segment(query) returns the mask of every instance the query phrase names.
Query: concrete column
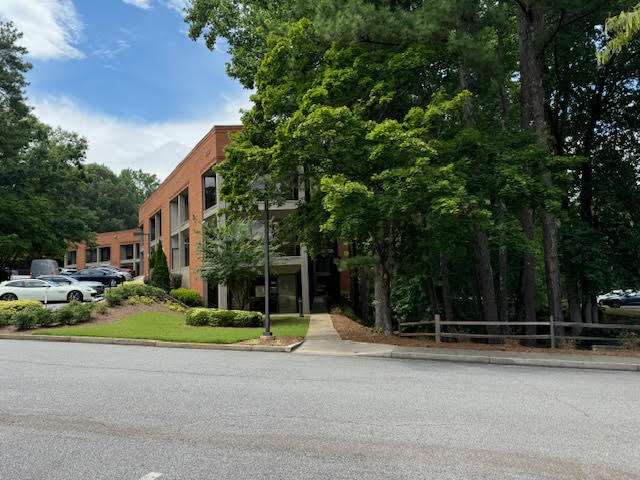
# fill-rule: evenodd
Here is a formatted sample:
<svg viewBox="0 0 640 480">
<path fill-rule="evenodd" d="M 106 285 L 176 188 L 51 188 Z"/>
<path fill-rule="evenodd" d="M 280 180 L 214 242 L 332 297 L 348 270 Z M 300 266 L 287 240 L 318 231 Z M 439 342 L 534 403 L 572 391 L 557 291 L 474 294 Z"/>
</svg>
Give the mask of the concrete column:
<svg viewBox="0 0 640 480">
<path fill-rule="evenodd" d="M 228 287 L 223 285 L 218 285 L 218 308 L 220 309 L 224 309 L 224 310 L 228 309 L 228 301 L 227 303 L 228 295 Z"/>
<path fill-rule="evenodd" d="M 301 245 L 301 280 L 303 311 L 304 314 L 310 314 L 311 312 L 310 283 L 309 280 L 309 258 L 306 246 Z"/>
</svg>

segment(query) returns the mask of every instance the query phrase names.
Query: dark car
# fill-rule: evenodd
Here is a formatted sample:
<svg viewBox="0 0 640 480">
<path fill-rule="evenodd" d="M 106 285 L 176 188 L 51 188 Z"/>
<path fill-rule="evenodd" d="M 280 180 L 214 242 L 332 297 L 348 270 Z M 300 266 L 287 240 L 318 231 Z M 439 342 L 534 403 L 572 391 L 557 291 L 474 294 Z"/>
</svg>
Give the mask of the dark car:
<svg viewBox="0 0 640 480">
<path fill-rule="evenodd" d="M 123 277 L 120 275 L 113 274 L 108 271 L 95 268 L 97 269 L 85 269 L 71 275 L 70 276 L 82 282 L 89 281 L 99 282 L 106 286 L 115 287 L 123 282 Z"/>
<path fill-rule="evenodd" d="M 640 292 L 624 292 L 617 294 L 612 294 L 608 295 L 600 301 L 600 304 L 614 308 L 620 308 L 626 306 L 640 306 Z"/>
</svg>

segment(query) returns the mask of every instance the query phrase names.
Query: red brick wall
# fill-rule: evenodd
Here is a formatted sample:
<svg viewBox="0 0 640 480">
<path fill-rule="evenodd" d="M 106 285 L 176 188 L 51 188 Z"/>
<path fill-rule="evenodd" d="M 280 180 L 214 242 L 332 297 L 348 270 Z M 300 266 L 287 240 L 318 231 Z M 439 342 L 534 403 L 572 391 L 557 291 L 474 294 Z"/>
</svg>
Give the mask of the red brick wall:
<svg viewBox="0 0 640 480">
<path fill-rule="evenodd" d="M 120 245 L 139 243 L 141 238 L 135 234 L 137 229 L 100 233 L 96 235 L 96 248 L 101 247 L 111 247 L 111 258 L 110 263 L 115 266 L 120 266 Z M 86 250 L 87 246 L 85 242 L 77 244 L 73 244 L 68 247 L 68 251 L 76 251 L 76 263 L 78 270 L 86 267 Z"/>
<path fill-rule="evenodd" d="M 139 213 L 139 221 L 144 230 L 144 272 L 148 271 L 148 255 L 150 243 L 150 220 L 160 209 L 162 213 L 162 226 L 161 239 L 164 251 L 170 263 L 170 201 L 188 187 L 189 201 L 189 230 L 190 238 L 189 255 L 190 259 L 189 272 L 189 287 L 198 291 L 202 296 L 206 294 L 204 283 L 197 273 L 201 263 L 197 250 L 201 239 L 203 208 L 202 174 L 224 158 L 224 148 L 228 144 L 231 134 L 240 130 L 241 126 L 215 126 L 193 149 L 140 208 Z"/>
</svg>

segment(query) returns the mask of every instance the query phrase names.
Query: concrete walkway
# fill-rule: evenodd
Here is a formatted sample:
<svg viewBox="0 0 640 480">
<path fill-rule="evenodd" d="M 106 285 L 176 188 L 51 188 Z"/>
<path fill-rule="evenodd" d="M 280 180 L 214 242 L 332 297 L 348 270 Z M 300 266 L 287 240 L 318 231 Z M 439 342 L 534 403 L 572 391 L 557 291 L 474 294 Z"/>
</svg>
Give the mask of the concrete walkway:
<svg viewBox="0 0 640 480">
<path fill-rule="evenodd" d="M 441 361 L 489 364 L 534 366 L 587 369 L 634 371 L 640 371 L 640 357 L 631 357 L 541 352 L 510 352 L 491 350 L 483 350 L 443 348 L 406 347 L 341 340 L 334 327 L 329 314 L 312 314 L 308 332 L 303 345 L 295 351 L 300 354 L 343 356 L 359 356 Z"/>
</svg>

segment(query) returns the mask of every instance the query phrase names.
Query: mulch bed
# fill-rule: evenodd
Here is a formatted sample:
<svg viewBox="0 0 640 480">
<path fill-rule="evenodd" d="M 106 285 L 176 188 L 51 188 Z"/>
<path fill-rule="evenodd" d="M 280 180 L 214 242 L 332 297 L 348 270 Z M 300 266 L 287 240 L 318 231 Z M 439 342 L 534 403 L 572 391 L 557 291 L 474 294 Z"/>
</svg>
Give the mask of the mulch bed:
<svg viewBox="0 0 640 480">
<path fill-rule="evenodd" d="M 238 343 L 239 344 L 251 345 L 270 346 L 287 346 L 301 341 L 303 339 L 298 337 L 293 337 L 283 336 L 281 337 L 273 337 L 270 339 L 265 339 L 261 338 L 243 341 Z"/>
<path fill-rule="evenodd" d="M 581 354 L 603 356 L 622 356 L 633 357 L 640 356 L 640 352 L 624 350 L 618 351 L 600 351 L 582 350 L 567 348 L 558 348 L 553 351 L 547 348 L 538 348 L 522 346 L 513 341 L 507 343 L 492 345 L 467 342 L 463 343 L 445 342 L 438 344 L 433 340 L 417 338 L 381 335 L 349 318 L 339 314 L 331 314 L 333 325 L 341 339 L 360 342 L 410 347 L 437 348 L 446 348 L 501 351 L 534 352 L 544 353 Z"/>
</svg>

